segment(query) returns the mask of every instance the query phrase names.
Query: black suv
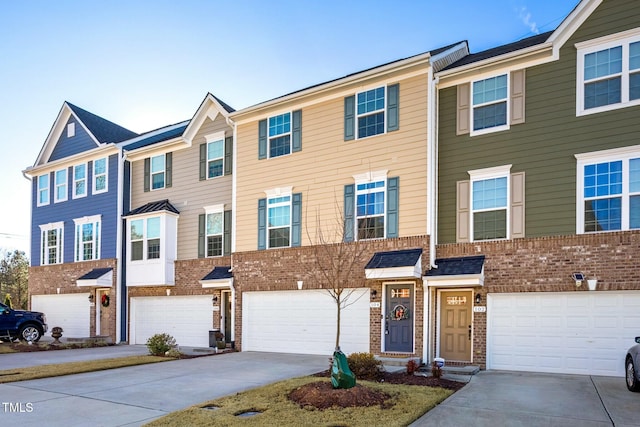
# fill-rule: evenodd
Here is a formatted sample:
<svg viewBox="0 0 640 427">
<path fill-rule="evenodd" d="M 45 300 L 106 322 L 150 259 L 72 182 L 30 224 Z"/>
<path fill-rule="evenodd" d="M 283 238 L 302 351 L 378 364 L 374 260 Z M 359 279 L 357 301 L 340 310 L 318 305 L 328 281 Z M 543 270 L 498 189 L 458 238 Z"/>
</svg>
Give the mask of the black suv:
<svg viewBox="0 0 640 427">
<path fill-rule="evenodd" d="M 37 342 L 47 330 L 46 318 L 45 314 L 38 312 L 19 310 L 14 310 L 5 305 L 0 302 L 0 340 L 7 342 L 18 338 L 22 340 L 33 342 Z"/>
</svg>

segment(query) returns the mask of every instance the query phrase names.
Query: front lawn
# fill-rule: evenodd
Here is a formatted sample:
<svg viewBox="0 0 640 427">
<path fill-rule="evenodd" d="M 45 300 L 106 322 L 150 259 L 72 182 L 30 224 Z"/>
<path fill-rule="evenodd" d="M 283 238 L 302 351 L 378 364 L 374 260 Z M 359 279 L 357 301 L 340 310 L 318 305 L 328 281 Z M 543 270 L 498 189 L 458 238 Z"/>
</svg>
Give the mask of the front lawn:
<svg viewBox="0 0 640 427">
<path fill-rule="evenodd" d="M 289 394 L 294 390 L 306 384 L 329 379 L 310 376 L 283 381 L 234 395 L 210 401 L 182 410 L 174 412 L 146 425 L 151 427 L 195 425 L 200 426 L 213 425 L 236 426 L 286 426 L 290 425 L 311 426 L 325 425 L 336 426 L 406 426 L 447 398 L 454 391 L 436 387 L 379 383 L 359 380 L 358 384 L 387 394 L 391 397 L 382 405 L 363 407 L 333 408 L 321 410 L 309 406 L 301 407 L 289 399 Z M 255 416 L 243 417 L 237 415 L 246 412 L 261 412 Z"/>
</svg>

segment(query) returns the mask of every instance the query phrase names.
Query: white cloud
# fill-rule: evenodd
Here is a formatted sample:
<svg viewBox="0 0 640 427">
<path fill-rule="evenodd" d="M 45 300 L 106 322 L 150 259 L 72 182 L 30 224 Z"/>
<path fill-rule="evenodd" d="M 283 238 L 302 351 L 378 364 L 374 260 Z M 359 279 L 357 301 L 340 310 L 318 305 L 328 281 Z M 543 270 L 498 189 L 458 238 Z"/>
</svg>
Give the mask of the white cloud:
<svg viewBox="0 0 640 427">
<path fill-rule="evenodd" d="M 531 19 L 531 13 L 528 11 L 526 6 L 522 6 L 519 11 L 519 17 L 524 25 L 526 25 L 529 29 L 529 31 L 535 34 L 539 34 L 540 32 L 538 28 L 537 23 Z"/>
</svg>

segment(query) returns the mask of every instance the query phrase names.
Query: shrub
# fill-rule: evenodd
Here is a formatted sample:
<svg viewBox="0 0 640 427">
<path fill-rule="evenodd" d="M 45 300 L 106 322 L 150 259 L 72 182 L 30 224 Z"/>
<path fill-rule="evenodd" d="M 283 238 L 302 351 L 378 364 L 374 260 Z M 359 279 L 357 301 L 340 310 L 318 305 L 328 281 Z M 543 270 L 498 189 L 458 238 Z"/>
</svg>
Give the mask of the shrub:
<svg viewBox="0 0 640 427">
<path fill-rule="evenodd" d="M 374 355 L 370 353 L 352 353 L 347 358 L 349 367 L 358 379 L 362 379 L 376 381 L 381 378 L 384 368 L 382 362 L 374 357 Z"/>
<path fill-rule="evenodd" d="M 406 367 L 406 371 L 408 375 L 413 375 L 415 371 L 417 371 L 419 367 L 419 364 L 413 359 L 411 359 L 407 362 Z"/>
<path fill-rule="evenodd" d="M 176 358 L 179 359 L 184 354 L 175 348 L 172 348 L 166 352 L 165 355 L 168 357 Z"/>
<path fill-rule="evenodd" d="M 176 346 L 175 338 L 168 334 L 164 333 L 162 334 L 156 334 L 152 336 L 148 339 L 146 344 L 149 350 L 150 354 L 157 356 L 162 356 L 171 349 Z"/>
</svg>

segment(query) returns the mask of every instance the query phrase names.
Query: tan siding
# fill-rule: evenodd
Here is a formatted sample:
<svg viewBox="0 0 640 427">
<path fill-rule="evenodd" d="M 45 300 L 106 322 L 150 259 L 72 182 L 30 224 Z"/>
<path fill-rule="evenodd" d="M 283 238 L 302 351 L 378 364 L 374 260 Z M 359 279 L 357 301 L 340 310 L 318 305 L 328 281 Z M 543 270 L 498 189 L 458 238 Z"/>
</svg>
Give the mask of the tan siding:
<svg viewBox="0 0 640 427">
<path fill-rule="evenodd" d="M 424 76 L 400 79 L 400 129 L 394 132 L 354 141 L 343 141 L 343 96 L 304 108 L 302 112 L 302 151 L 273 159 L 258 160 L 258 120 L 238 126 L 237 176 L 236 251 L 248 251 L 257 249 L 257 200 L 266 196 L 264 191 L 276 187 L 293 186 L 293 192 L 303 192 L 303 245 L 317 242 L 315 235 L 316 217 L 320 218 L 333 236 L 337 236 L 343 205 L 343 186 L 353 183 L 353 175 L 385 169 L 389 170 L 388 177 L 400 176 L 399 225 L 400 236 L 424 235 L 426 230 L 426 167 L 427 163 L 426 124 L 427 81 Z M 354 88 L 353 93 L 361 89 Z"/>
<path fill-rule="evenodd" d="M 204 181 L 199 180 L 199 145 L 205 142 L 205 135 L 223 131 L 228 136 L 232 135 L 232 131 L 222 116 L 218 115 L 214 122 L 207 118 L 193 140 L 192 146 L 173 152 L 173 182 L 172 187 L 154 191 L 144 192 L 143 187 L 144 160 L 135 161 L 132 166 L 132 209 L 153 201 L 168 199 L 180 212 L 178 223 L 178 259 L 183 260 L 197 258 L 198 215 L 204 213 L 203 206 L 225 204 L 225 209 L 230 210 L 232 201 L 232 176 L 224 176 Z"/>
</svg>

